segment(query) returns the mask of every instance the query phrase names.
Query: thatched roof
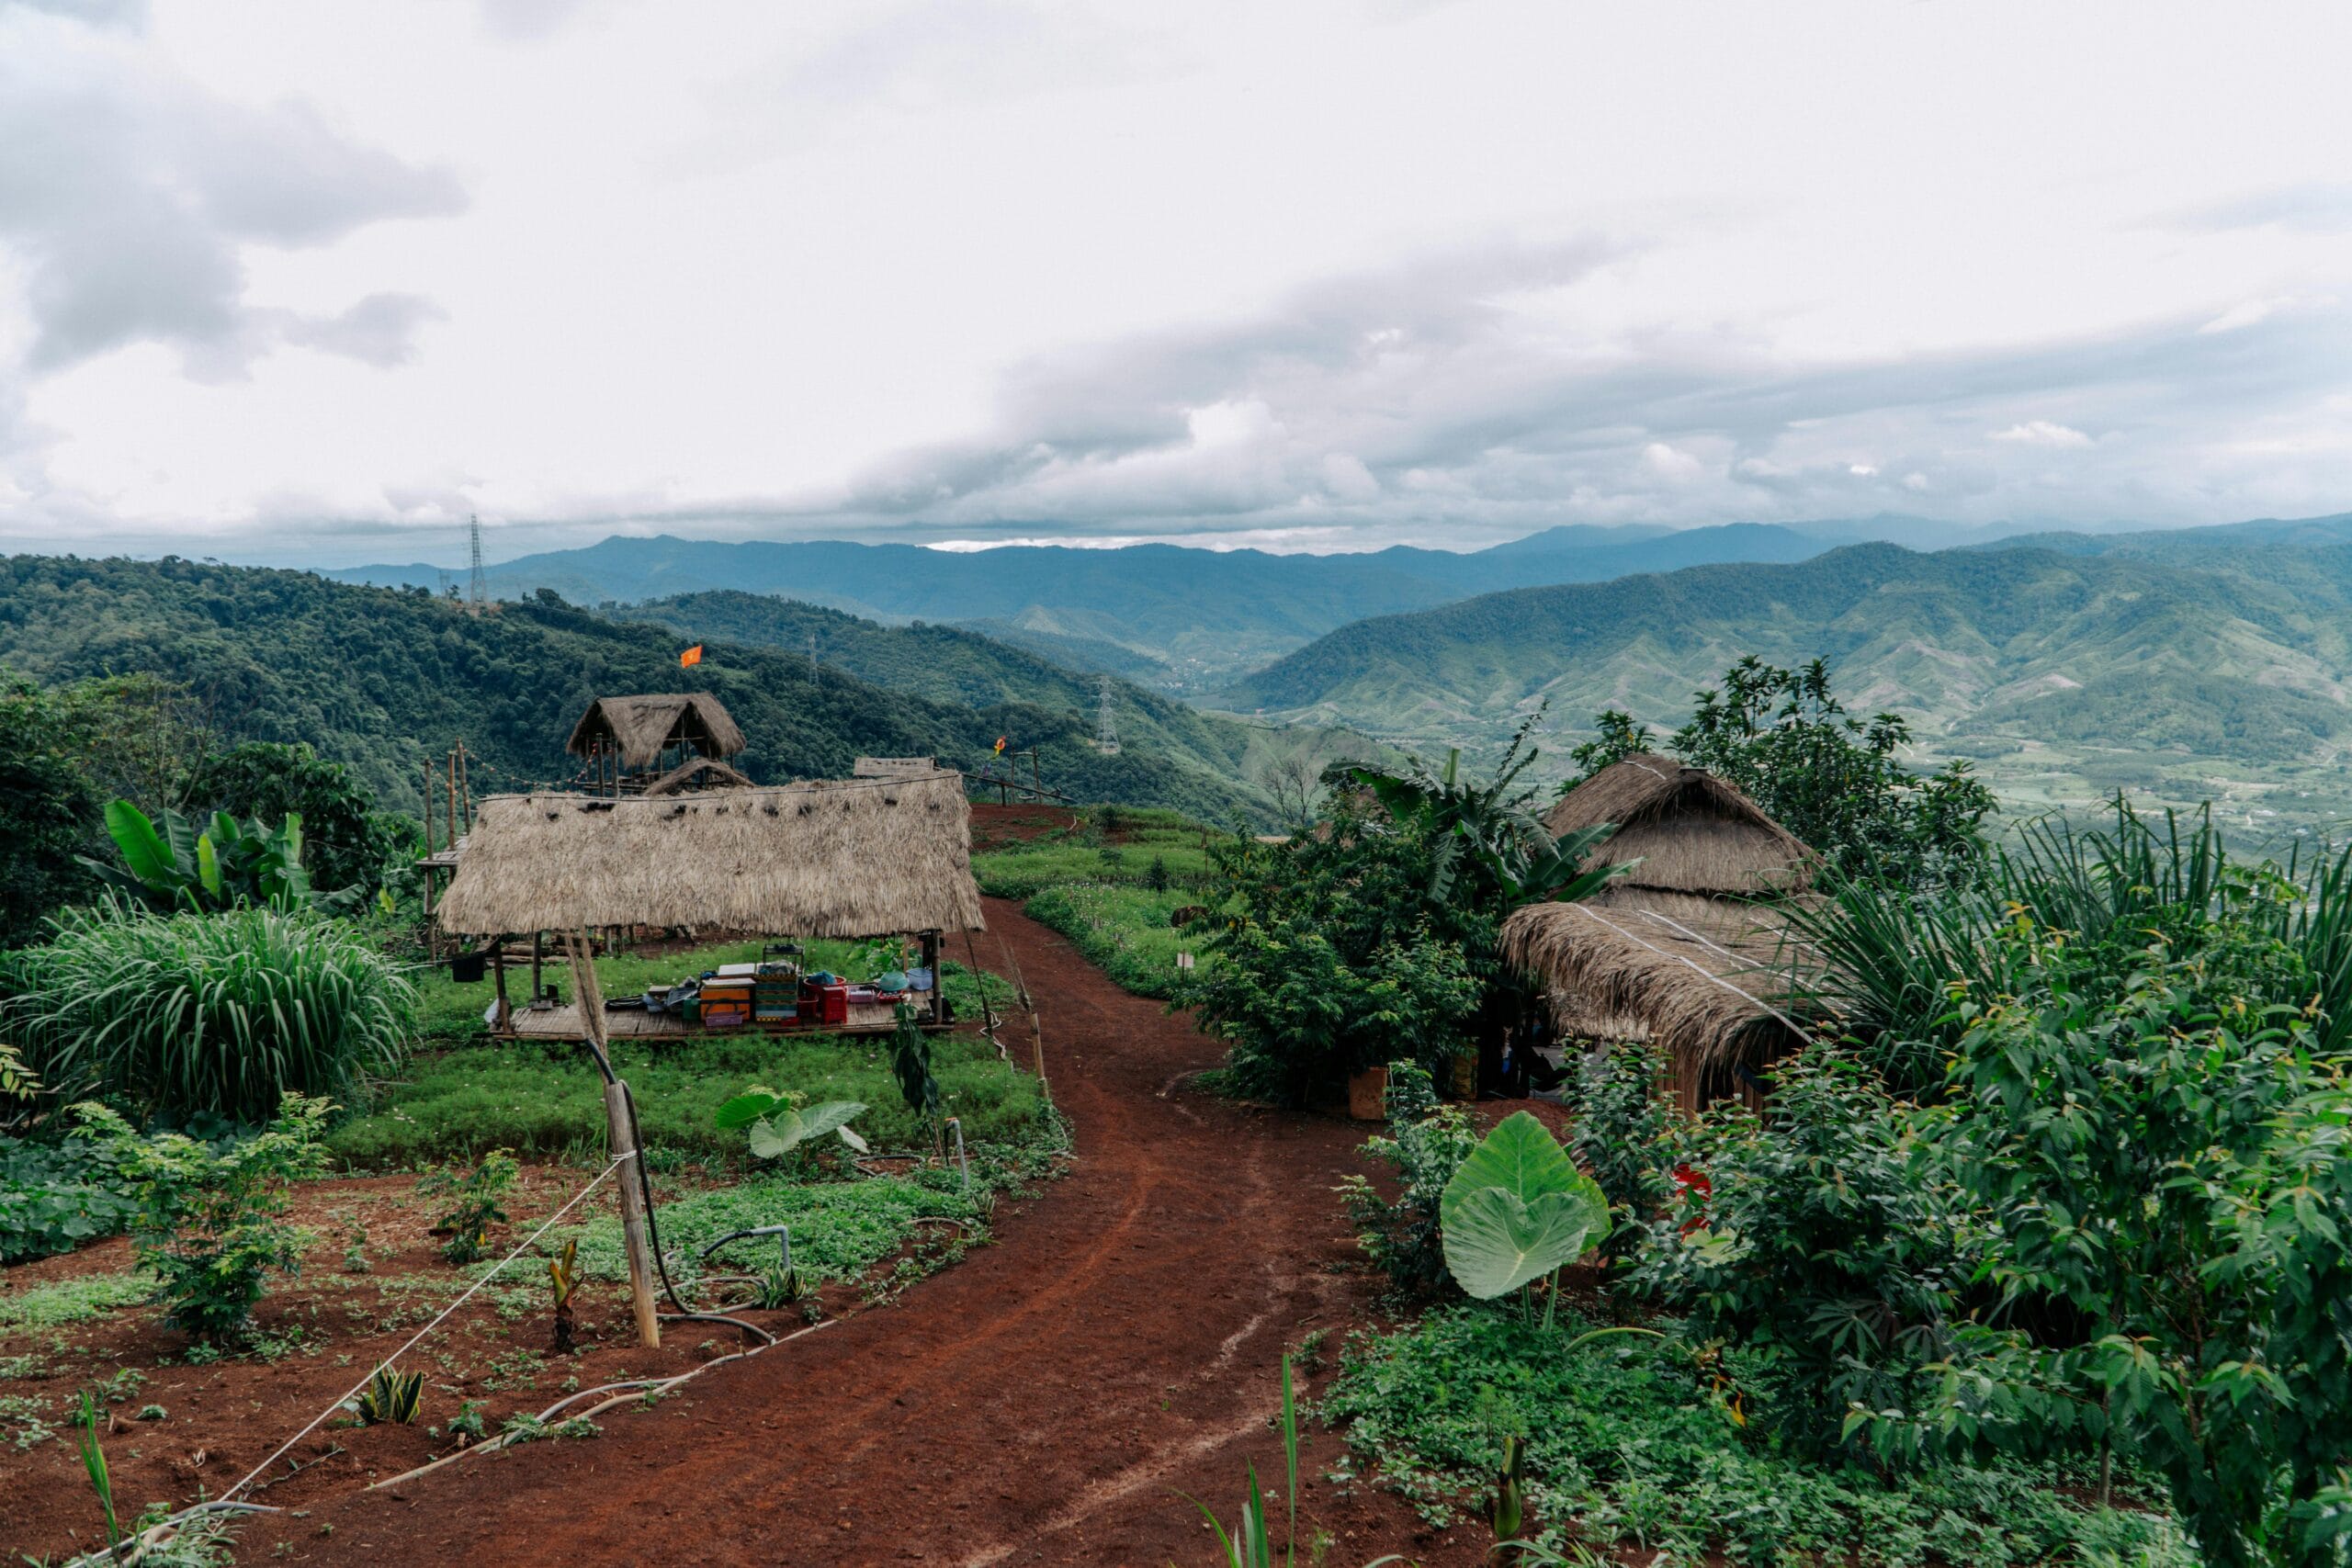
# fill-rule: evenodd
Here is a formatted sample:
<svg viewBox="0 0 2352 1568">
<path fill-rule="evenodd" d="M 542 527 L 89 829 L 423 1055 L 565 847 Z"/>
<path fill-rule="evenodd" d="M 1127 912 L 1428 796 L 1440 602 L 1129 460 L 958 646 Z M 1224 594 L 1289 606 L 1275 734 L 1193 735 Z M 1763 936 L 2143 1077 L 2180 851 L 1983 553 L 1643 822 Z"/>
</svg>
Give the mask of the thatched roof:
<svg viewBox="0 0 2352 1568">
<path fill-rule="evenodd" d="M 740 754 L 746 747 L 745 737 L 718 698 L 707 693 L 598 696 L 582 715 L 567 742 L 568 752 L 585 757 L 595 740 L 619 751 L 623 766 L 633 771 L 655 766 L 666 746 L 687 745 L 706 756 L 723 758 Z"/>
<path fill-rule="evenodd" d="M 982 908 L 969 866 L 969 812 L 960 774 L 946 771 L 925 777 L 733 789 L 700 795 L 606 798 L 556 793 L 492 797 L 481 803 L 464 855 L 436 912 L 445 931 L 477 936 L 637 924 L 835 938 L 982 927 Z"/>
<path fill-rule="evenodd" d="M 1800 889 L 1810 884 L 1815 858 L 1811 851 L 1730 783 L 1668 758 L 1640 753 L 1606 767 L 1563 796 L 1545 816 L 1545 828 L 1555 836 L 1605 822 L 1618 829 L 1600 852 L 1611 862 L 1640 861 L 1619 886 L 1679 893 L 1749 895 Z"/>
<path fill-rule="evenodd" d="M 696 756 L 648 783 L 642 792 L 645 795 L 655 796 L 710 789 L 754 787 L 749 777 L 724 762 L 709 757 Z"/>
<path fill-rule="evenodd" d="M 1505 958 L 1542 982 L 1563 1030 L 1604 1039 L 1647 1037 L 1661 1049 L 1700 1067 L 1770 1055 L 1775 1047 L 1804 1037 L 1791 976 L 1812 975 L 1818 964 L 1775 907 L 1617 885 L 1584 903 L 1547 903 L 1524 907 L 1508 918 L 1500 934 Z"/>
</svg>

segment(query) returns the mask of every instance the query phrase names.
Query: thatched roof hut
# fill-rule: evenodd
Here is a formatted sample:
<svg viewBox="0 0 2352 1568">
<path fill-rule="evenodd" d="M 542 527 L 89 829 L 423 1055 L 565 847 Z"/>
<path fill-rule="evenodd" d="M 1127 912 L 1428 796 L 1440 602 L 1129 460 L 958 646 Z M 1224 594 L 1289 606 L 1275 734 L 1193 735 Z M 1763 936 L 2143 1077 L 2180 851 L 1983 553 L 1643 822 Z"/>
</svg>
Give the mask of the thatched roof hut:
<svg viewBox="0 0 2352 1568">
<path fill-rule="evenodd" d="M 1611 861 L 1639 861 L 1630 874 L 1583 903 L 1532 905 L 1511 914 L 1501 931 L 1505 958 L 1543 983 L 1563 1032 L 1597 1042 L 1645 1038 L 1659 1049 L 1680 1102 L 1691 1111 L 1733 1091 L 1754 1096 L 1753 1073 L 1804 1040 L 1792 979 L 1815 968 L 1809 951 L 1788 930 L 1784 906 L 1810 884 L 1815 855 L 1734 785 L 1666 758 L 1641 755 L 1612 764 L 1564 796 L 1545 819 L 1555 835 L 1607 821 L 1619 827 L 1601 852 Z"/>
<path fill-rule="evenodd" d="M 686 748 L 705 757 L 727 759 L 743 751 L 747 743 L 741 731 L 717 696 L 707 693 L 601 696 L 594 700 L 577 723 L 565 747 L 570 753 L 585 758 L 594 753 L 617 754 L 622 768 L 639 772 L 657 766 L 669 748 Z"/>
<path fill-rule="evenodd" d="M 1751 896 L 1800 890 L 1810 884 L 1815 858 L 1809 850 L 1733 784 L 1704 771 L 1655 754 L 1636 754 L 1606 767 L 1566 794 L 1545 816 L 1545 827 L 1555 837 L 1601 823 L 1616 824 L 1605 851 L 1608 860 L 1641 862 L 1621 886 L 1689 894 Z"/>
<path fill-rule="evenodd" d="M 641 793 L 650 797 L 715 789 L 755 787 L 749 777 L 725 762 L 705 756 L 695 756 L 648 783 Z"/>
<path fill-rule="evenodd" d="M 491 797 L 481 803 L 459 865 L 436 913 L 446 932 L 479 936 L 640 924 L 835 938 L 981 928 L 983 911 L 969 865 L 969 812 L 960 774 L 944 771 L 928 776 L 732 789 L 704 795 L 608 798 L 554 793 Z"/>
</svg>

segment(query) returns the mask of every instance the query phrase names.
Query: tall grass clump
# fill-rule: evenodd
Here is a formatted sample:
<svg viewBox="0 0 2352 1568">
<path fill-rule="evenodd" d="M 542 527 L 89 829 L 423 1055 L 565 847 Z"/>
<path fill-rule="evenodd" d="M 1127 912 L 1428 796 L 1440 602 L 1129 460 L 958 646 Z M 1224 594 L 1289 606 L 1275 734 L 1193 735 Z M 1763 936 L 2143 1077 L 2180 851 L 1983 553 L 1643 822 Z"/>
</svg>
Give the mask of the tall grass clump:
<svg viewBox="0 0 2352 1568">
<path fill-rule="evenodd" d="M 59 916 L 51 944 L 14 955 L 0 1019 L 53 1093 L 115 1098 L 149 1117 L 209 1112 L 249 1123 L 267 1121 L 287 1092 L 330 1098 L 346 1093 L 360 1074 L 395 1066 L 414 1020 L 415 992 L 387 960 L 332 919 L 261 908 L 157 917 L 104 904 Z"/>
</svg>

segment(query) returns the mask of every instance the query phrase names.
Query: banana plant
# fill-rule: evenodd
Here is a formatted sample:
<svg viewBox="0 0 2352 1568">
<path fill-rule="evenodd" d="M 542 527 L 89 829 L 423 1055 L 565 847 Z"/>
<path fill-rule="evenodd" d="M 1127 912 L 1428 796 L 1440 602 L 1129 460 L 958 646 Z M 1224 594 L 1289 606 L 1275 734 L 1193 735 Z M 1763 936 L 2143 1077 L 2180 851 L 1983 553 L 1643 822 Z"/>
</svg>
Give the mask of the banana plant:
<svg viewBox="0 0 2352 1568">
<path fill-rule="evenodd" d="M 215 812 L 205 825 L 168 809 L 153 819 L 128 799 L 117 798 L 106 807 L 105 823 L 123 862 L 119 866 L 79 857 L 104 883 L 138 902 L 163 912 L 190 909 L 209 912 L 257 904 L 288 910 L 311 906 L 315 898 L 301 861 L 303 843 L 300 817 L 291 812 L 274 829 L 257 819 L 242 822 L 224 812 Z"/>
<path fill-rule="evenodd" d="M 763 1086 L 755 1086 L 724 1102 L 714 1114 L 714 1124 L 722 1131 L 748 1129 L 750 1152 L 755 1158 L 778 1159 L 809 1140 L 830 1132 L 856 1152 L 867 1152 L 869 1145 L 846 1123 L 868 1109 L 864 1102 L 832 1101 L 804 1107 L 796 1103 L 797 1097 L 782 1094 Z"/>
</svg>

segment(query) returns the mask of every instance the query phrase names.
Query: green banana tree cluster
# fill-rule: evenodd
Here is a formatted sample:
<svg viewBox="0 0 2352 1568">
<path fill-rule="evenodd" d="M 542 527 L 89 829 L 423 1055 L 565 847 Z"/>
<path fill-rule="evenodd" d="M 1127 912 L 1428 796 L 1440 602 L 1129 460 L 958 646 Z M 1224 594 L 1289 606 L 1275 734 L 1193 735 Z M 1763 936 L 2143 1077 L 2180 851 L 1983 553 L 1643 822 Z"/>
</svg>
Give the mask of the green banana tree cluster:
<svg viewBox="0 0 2352 1568">
<path fill-rule="evenodd" d="M 300 815 L 290 813 L 274 829 L 257 819 L 241 822 L 225 812 L 215 812 L 206 825 L 166 809 L 153 819 L 129 800 L 117 798 L 107 807 L 104 819 L 124 863 L 114 865 L 82 857 L 83 863 L 111 888 L 159 912 L 213 912 L 243 907 L 266 907 L 288 912 L 319 904 L 301 863 L 303 842 Z"/>
<path fill-rule="evenodd" d="M 1346 771 L 1346 782 L 1372 795 L 1394 822 L 1423 833 L 1433 852 L 1429 897 L 1442 904 L 1453 896 L 1466 864 L 1476 868 L 1499 894 L 1504 909 L 1544 899 L 1573 902 L 1587 897 L 1631 866 L 1588 863 L 1588 858 L 1615 829 L 1604 824 L 1554 838 L 1535 808 L 1533 791 L 1517 782 L 1538 753 L 1527 741 L 1541 714 L 1523 724 L 1491 776 L 1481 782 L 1463 778 L 1460 749 L 1450 749 L 1442 768 L 1432 771 L 1417 761 L 1400 774 L 1359 766 Z"/>
</svg>

